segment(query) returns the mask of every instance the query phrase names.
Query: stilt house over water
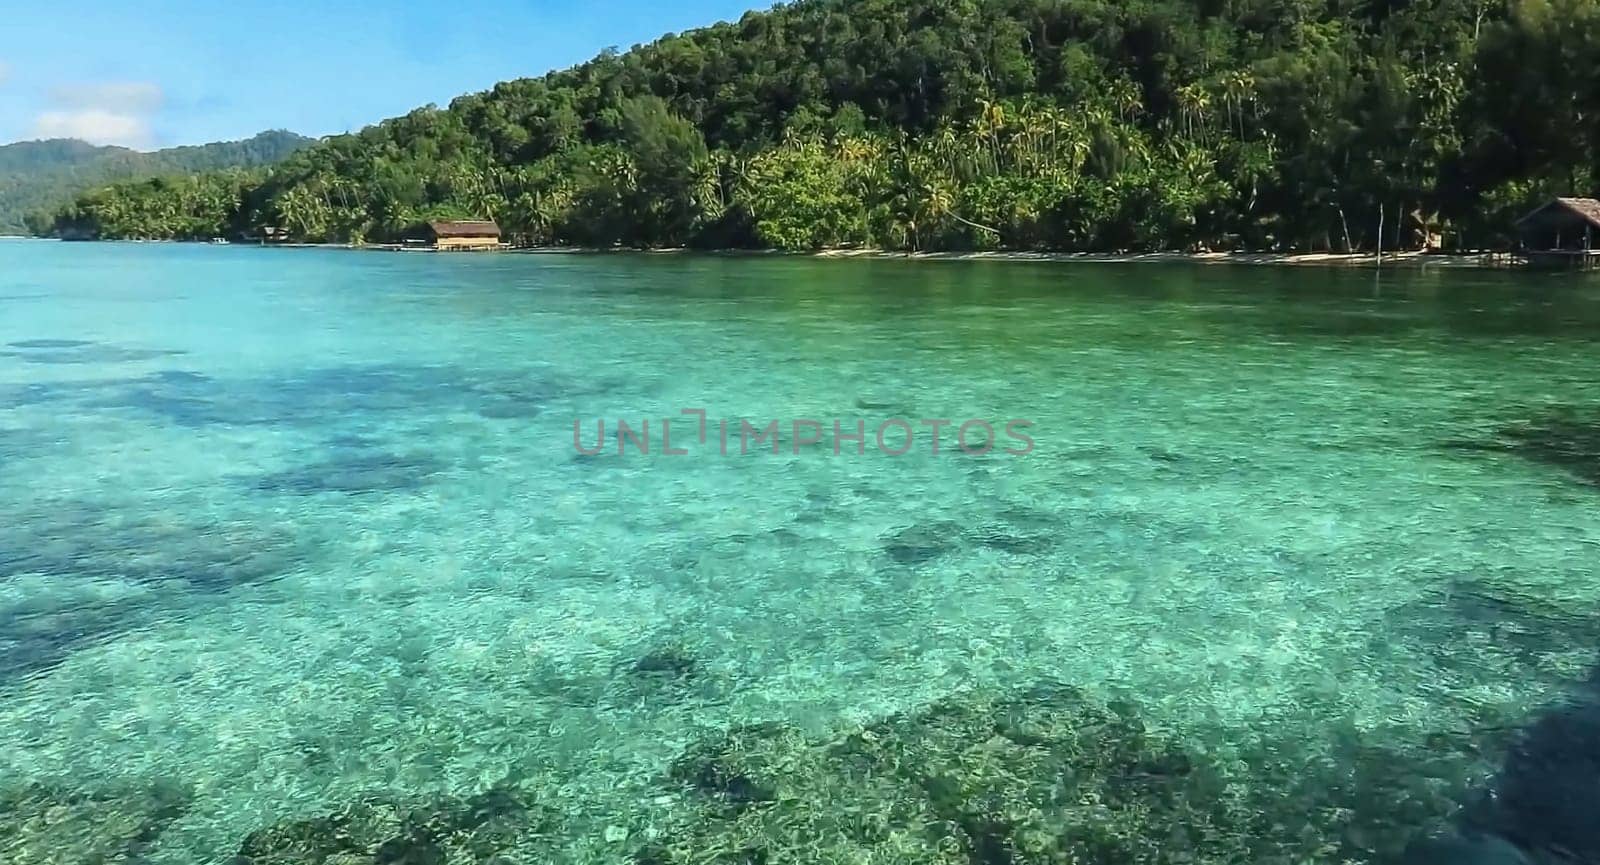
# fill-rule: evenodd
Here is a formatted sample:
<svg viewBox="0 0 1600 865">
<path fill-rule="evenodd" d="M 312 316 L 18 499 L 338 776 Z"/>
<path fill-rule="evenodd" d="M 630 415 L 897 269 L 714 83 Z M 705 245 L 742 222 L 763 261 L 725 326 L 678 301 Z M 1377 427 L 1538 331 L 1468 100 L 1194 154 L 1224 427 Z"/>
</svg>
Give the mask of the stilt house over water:
<svg viewBox="0 0 1600 865">
<path fill-rule="evenodd" d="M 1585 269 L 1600 266 L 1600 250 L 1595 249 L 1600 238 L 1600 199 L 1563 197 L 1554 199 L 1519 220 L 1516 226 L 1522 252 L 1530 264 L 1538 266 Z"/>
</svg>

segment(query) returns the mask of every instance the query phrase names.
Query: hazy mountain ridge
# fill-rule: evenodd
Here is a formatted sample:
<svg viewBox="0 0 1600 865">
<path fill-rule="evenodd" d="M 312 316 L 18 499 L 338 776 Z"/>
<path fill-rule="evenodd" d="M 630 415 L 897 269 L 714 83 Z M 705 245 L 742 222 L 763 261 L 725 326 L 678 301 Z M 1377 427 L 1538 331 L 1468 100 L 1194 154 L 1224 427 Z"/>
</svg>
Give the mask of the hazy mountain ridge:
<svg viewBox="0 0 1600 865">
<path fill-rule="evenodd" d="M 271 130 L 243 140 L 175 147 L 146 153 L 116 146 L 99 146 L 71 138 L 19 142 L 0 146 L 0 233 L 25 233 L 25 219 L 31 214 L 47 216 L 70 202 L 78 195 L 93 188 L 127 180 L 237 168 L 251 168 L 275 163 L 316 141 L 284 130 Z"/>
</svg>

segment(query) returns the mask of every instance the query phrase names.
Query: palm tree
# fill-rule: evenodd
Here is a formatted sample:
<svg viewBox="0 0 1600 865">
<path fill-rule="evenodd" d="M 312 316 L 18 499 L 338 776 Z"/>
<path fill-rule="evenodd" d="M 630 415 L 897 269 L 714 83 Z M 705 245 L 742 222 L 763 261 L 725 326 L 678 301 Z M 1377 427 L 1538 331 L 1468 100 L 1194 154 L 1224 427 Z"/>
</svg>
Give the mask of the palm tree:
<svg viewBox="0 0 1600 865">
<path fill-rule="evenodd" d="M 1184 127 L 1186 137 L 1193 137 L 1197 127 L 1203 132 L 1206 128 L 1210 103 L 1210 95 L 1204 86 L 1197 82 L 1192 82 L 1179 88 L 1175 93 L 1179 105 L 1180 117 Z"/>
</svg>

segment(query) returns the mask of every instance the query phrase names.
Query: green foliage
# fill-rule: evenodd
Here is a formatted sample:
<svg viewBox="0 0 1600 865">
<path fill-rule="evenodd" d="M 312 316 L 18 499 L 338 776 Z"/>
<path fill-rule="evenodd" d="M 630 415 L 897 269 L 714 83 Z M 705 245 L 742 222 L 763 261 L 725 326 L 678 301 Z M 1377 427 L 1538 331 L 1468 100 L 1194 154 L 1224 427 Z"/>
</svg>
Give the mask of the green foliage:
<svg viewBox="0 0 1600 865">
<path fill-rule="evenodd" d="M 70 139 L 23 142 L 0 146 L 0 233 L 48 233 L 53 223 L 52 215 L 84 191 L 122 181 L 271 165 L 314 141 L 285 131 L 271 131 L 240 141 L 172 148 L 145 153 L 118 147 L 98 147 Z"/>
<path fill-rule="evenodd" d="M 1593 0 L 1424 0 L 1354 5 L 1330 0 L 1144 0 L 1110 4 L 1094 0 L 803 0 L 540 77 L 513 81 L 317 144 L 241 191 L 239 212 L 211 225 L 214 234 L 282 226 L 301 241 L 394 240 L 433 213 L 498 219 L 517 243 L 609 246 L 755 246 L 797 250 L 861 245 L 900 249 L 1358 249 L 1416 247 L 1431 230 L 1459 248 L 1503 243 L 1508 215 L 1549 193 L 1588 194 L 1600 186 L 1600 88 L 1590 70 L 1600 67 L 1600 4 Z M 80 201 L 75 227 L 96 236 L 176 236 L 169 226 L 97 222 Z"/>
<path fill-rule="evenodd" d="M 746 164 L 738 186 L 738 199 L 754 221 L 756 236 L 763 245 L 786 250 L 808 250 L 864 244 L 869 241 L 865 197 L 880 155 L 868 140 L 852 139 L 829 146 L 814 138 L 788 140 L 778 147 L 759 154 Z"/>
<path fill-rule="evenodd" d="M 52 229 L 67 239 L 108 237 L 154 239 L 202 240 L 231 233 L 230 227 L 237 223 L 245 195 L 258 182 L 256 176 L 243 172 L 225 172 L 170 178 L 157 177 L 149 180 L 112 186 L 83 196 L 57 216 Z"/>
</svg>

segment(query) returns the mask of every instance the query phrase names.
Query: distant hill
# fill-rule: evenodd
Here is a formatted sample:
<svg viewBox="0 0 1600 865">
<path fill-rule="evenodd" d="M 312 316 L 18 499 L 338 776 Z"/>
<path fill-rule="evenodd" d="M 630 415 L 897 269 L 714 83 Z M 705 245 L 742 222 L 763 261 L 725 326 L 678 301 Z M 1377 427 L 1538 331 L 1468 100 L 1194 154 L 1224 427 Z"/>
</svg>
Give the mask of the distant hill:
<svg viewBox="0 0 1600 865">
<path fill-rule="evenodd" d="M 1368 250 L 1422 247 L 1506 248 L 1514 221 L 1543 198 L 1600 193 L 1600 2 L 1590 0 L 797 0 L 542 76 L 515 80 L 318 143 L 253 178 L 233 172 L 115 186 L 77 199 L 50 228 L 82 238 L 202 239 L 286 231 L 292 239 L 331 242 L 398 240 L 429 219 L 494 219 L 513 244 L 603 247 L 764 247 L 797 250 L 871 247 L 904 250 Z"/>
<path fill-rule="evenodd" d="M 245 140 L 170 148 L 149 153 L 112 146 L 97 146 L 73 139 L 29 141 L 0 146 L 0 234 L 26 232 L 25 219 L 30 214 L 51 215 L 86 190 L 126 180 L 236 168 L 248 168 L 272 164 L 313 143 L 313 139 L 282 130 L 264 132 Z"/>
</svg>

